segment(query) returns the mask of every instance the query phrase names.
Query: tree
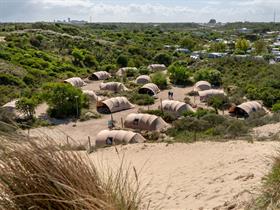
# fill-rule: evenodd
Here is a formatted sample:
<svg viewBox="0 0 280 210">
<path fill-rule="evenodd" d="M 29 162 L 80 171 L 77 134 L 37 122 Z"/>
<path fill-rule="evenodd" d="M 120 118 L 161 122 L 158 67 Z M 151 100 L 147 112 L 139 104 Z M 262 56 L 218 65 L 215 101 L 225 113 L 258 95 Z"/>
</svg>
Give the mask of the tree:
<svg viewBox="0 0 280 210">
<path fill-rule="evenodd" d="M 165 74 L 161 72 L 158 72 L 153 75 L 151 77 L 152 82 L 157 85 L 160 89 L 166 89 L 168 85 L 167 83 L 167 79 Z"/>
<path fill-rule="evenodd" d="M 172 61 L 172 57 L 168 54 L 164 53 L 161 53 L 157 54 L 154 58 L 154 60 L 156 63 L 163 64 L 166 66 L 169 66 L 170 65 Z"/>
<path fill-rule="evenodd" d="M 222 82 L 222 76 L 221 72 L 215 69 L 203 68 L 205 69 L 201 69 L 196 72 L 195 71 L 194 78 L 197 82 L 198 81 L 204 80 L 209 82 L 213 85 L 218 86 L 220 86 Z"/>
<path fill-rule="evenodd" d="M 238 39 L 235 46 L 237 53 L 246 53 L 246 52 L 249 48 L 250 44 L 248 40 L 241 38 L 242 39 Z"/>
<path fill-rule="evenodd" d="M 190 73 L 186 67 L 182 66 L 173 65 L 168 68 L 168 71 L 170 75 L 170 79 L 173 84 L 178 85 L 187 85 L 190 81 L 189 82 Z"/>
<path fill-rule="evenodd" d="M 228 107 L 229 102 L 228 98 L 225 96 L 214 96 L 210 97 L 207 101 L 207 103 L 210 107 L 211 105 L 215 110 L 216 114 L 218 114 L 218 110 L 223 110 L 223 112 L 227 105 Z"/>
<path fill-rule="evenodd" d="M 76 116 L 80 115 L 81 111 L 81 108 L 85 106 L 87 102 L 86 97 L 83 95 L 81 90 L 76 88 L 69 84 L 61 83 L 49 83 L 43 87 L 43 96 L 45 100 L 49 106 L 49 113 L 52 117 L 61 118 L 65 118 L 71 116 Z"/>
<path fill-rule="evenodd" d="M 117 59 L 117 64 L 121 67 L 127 67 L 128 65 L 128 58 L 126 56 L 122 55 L 120 55 Z"/>
<path fill-rule="evenodd" d="M 259 40 L 255 42 L 254 45 L 255 50 L 256 54 L 259 54 L 257 55 L 264 53 L 268 52 L 267 51 L 267 47 L 265 42 L 263 41 L 265 40 Z"/>
<path fill-rule="evenodd" d="M 36 107 L 37 107 L 39 102 L 38 101 L 37 99 L 33 98 L 28 98 L 24 97 L 20 99 L 20 100 L 16 102 L 16 107 L 20 112 L 24 113 L 27 119 L 32 119 L 34 116 Z"/>
</svg>

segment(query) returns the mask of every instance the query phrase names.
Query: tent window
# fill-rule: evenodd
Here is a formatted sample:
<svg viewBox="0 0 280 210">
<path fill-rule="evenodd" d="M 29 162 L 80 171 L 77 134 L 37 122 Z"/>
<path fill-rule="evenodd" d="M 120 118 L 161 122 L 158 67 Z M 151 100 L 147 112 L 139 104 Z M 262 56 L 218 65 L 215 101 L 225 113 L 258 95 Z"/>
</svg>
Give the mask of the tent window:
<svg viewBox="0 0 280 210">
<path fill-rule="evenodd" d="M 119 107 L 120 106 L 119 102 L 116 102 L 115 107 Z"/>
<path fill-rule="evenodd" d="M 139 119 L 134 119 L 133 124 L 134 125 L 138 125 L 139 123 Z"/>
<path fill-rule="evenodd" d="M 106 140 L 106 144 L 108 145 L 112 145 L 113 143 L 113 138 L 112 137 L 108 137 Z"/>
</svg>

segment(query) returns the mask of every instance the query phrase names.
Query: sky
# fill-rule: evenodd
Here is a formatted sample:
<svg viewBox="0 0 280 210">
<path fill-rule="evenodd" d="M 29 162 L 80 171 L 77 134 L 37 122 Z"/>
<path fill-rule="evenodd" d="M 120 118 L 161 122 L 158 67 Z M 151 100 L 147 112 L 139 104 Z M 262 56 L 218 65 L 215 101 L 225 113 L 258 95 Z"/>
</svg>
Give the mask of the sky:
<svg viewBox="0 0 280 210">
<path fill-rule="evenodd" d="M 280 21 L 280 0 L 0 0 L 0 22 L 23 22 L 46 21 L 63 20 L 69 18 L 73 19 L 90 21 L 90 17 L 93 22 L 200 22 L 198 23 L 207 22 L 213 18 L 220 22 L 250 21 L 259 22 L 268 22 L 273 21 L 274 11 L 276 12 L 276 22 Z"/>
</svg>

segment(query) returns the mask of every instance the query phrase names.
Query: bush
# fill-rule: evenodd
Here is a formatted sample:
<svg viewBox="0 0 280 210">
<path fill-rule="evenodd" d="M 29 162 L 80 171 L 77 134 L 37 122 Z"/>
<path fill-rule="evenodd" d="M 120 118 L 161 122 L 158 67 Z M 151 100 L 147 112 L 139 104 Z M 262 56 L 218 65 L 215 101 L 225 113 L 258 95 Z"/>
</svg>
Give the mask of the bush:
<svg viewBox="0 0 280 210">
<path fill-rule="evenodd" d="M 96 112 L 86 110 L 82 110 L 81 116 L 80 117 L 80 121 L 88 121 L 88 120 L 101 118 L 101 115 Z"/>
<path fill-rule="evenodd" d="M 151 77 L 152 83 L 156 84 L 160 89 L 166 89 L 168 87 L 166 75 L 165 74 L 161 72 L 158 72 L 154 74 Z"/>
<path fill-rule="evenodd" d="M 45 99 L 49 106 L 49 113 L 51 117 L 62 118 L 64 118 L 72 116 L 76 116 L 80 115 L 80 110 L 87 105 L 86 97 L 83 95 L 81 90 L 76 88 L 69 84 L 61 83 L 49 83 L 43 87 L 44 92 L 43 95 L 44 99 Z"/>
<path fill-rule="evenodd" d="M 129 101 L 134 104 L 141 105 L 149 105 L 154 104 L 154 98 L 146 94 L 131 93 L 128 97 L 129 97 Z"/>
<path fill-rule="evenodd" d="M 272 108 L 272 111 L 275 112 L 280 112 L 280 102 L 275 104 L 274 104 Z"/>
<path fill-rule="evenodd" d="M 204 80 L 209 82 L 213 85 L 218 86 L 220 86 L 222 82 L 222 75 L 220 71 L 214 69 L 210 69 L 206 68 L 207 69 L 201 69 L 196 72 L 195 71 L 194 77 L 195 81 L 199 81 Z"/>
<path fill-rule="evenodd" d="M 177 66 L 173 65 L 168 68 L 168 71 L 170 75 L 170 79 L 173 84 L 178 85 L 187 85 L 191 83 L 189 79 L 190 75 L 190 73 L 186 67 L 182 66 Z"/>
<path fill-rule="evenodd" d="M 154 60 L 156 63 L 163 64 L 166 66 L 169 66 L 172 62 L 172 57 L 168 54 L 164 53 L 161 53 L 157 54 L 154 58 Z"/>
<path fill-rule="evenodd" d="M 119 66 L 122 67 L 127 67 L 128 63 L 128 58 L 126 56 L 122 55 L 120 55 L 117 59 L 117 61 L 116 61 Z"/>
<path fill-rule="evenodd" d="M 38 106 L 39 102 L 36 98 L 28 98 L 24 97 L 20 99 L 19 99 L 16 104 L 16 108 L 21 112 L 24 113 L 27 119 L 32 119 L 34 116 L 35 112 L 35 108 Z"/>
</svg>

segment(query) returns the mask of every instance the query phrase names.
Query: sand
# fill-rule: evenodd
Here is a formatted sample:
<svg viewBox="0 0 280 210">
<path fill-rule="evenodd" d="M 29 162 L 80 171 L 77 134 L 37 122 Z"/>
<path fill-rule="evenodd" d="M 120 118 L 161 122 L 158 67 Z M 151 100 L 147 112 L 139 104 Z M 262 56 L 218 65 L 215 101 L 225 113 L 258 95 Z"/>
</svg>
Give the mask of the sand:
<svg viewBox="0 0 280 210">
<path fill-rule="evenodd" d="M 116 152 L 116 148 L 112 148 L 101 149 L 89 156 L 103 169 L 106 167 L 117 169 L 120 164 L 123 156 L 126 164 L 136 168 L 139 174 L 142 186 L 146 186 L 145 191 L 147 196 L 144 200 L 146 205 L 150 202 L 150 209 L 178 210 L 185 209 L 243 209 L 245 203 L 257 195 L 261 186 L 261 181 L 264 175 L 267 174 L 272 164 L 272 157 L 278 147 L 279 143 L 275 142 L 262 142 L 248 143 L 244 141 L 231 141 L 226 143 L 208 142 L 200 142 L 192 144 L 145 144 L 118 146 L 119 156 Z"/>
</svg>

